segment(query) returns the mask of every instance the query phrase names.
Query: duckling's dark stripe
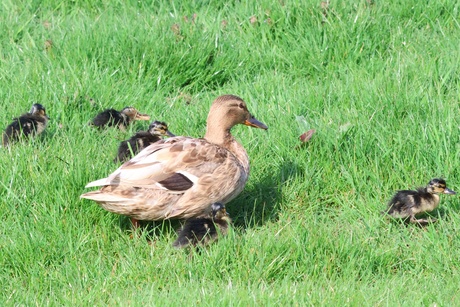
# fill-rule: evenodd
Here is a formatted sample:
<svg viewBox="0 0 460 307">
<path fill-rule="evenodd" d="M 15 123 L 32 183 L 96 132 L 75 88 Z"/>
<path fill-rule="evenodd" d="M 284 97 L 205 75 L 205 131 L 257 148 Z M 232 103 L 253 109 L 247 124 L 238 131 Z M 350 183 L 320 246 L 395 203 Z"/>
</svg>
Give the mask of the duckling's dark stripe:
<svg viewBox="0 0 460 307">
<path fill-rule="evenodd" d="M 174 173 L 173 175 L 166 179 L 159 182 L 159 184 L 160 184 L 167 189 L 174 191 L 184 191 L 189 189 L 193 186 L 193 182 L 190 180 L 185 176 L 179 173 Z"/>
</svg>

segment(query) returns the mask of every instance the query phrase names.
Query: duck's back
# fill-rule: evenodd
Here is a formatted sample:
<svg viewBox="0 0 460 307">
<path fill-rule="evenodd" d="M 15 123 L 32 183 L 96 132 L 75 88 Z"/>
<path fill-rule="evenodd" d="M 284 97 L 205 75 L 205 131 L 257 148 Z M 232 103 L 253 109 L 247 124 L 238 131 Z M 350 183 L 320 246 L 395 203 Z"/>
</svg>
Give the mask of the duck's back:
<svg viewBox="0 0 460 307">
<path fill-rule="evenodd" d="M 173 244 L 174 248 L 175 247 L 181 248 L 190 245 L 194 246 L 201 243 L 201 244 L 205 245 L 216 238 L 218 234 L 215 224 L 211 218 L 194 218 L 186 221 L 186 222 L 180 231 L 176 240 Z"/>
<path fill-rule="evenodd" d="M 2 139 L 3 144 L 6 145 L 12 141 L 16 141 L 22 136 L 29 137 L 27 136 L 37 135 L 43 132 L 46 127 L 46 119 L 39 116 L 34 115 L 30 114 L 24 114 L 19 117 L 14 119 L 12 123 L 8 125 L 3 134 Z"/>
<path fill-rule="evenodd" d="M 134 134 L 131 138 L 120 143 L 116 160 L 116 162 L 121 161 L 127 161 L 131 156 L 131 151 L 135 155 L 143 149 L 155 142 L 161 140 L 161 138 L 146 131 L 141 131 Z"/>
<path fill-rule="evenodd" d="M 96 186 L 103 186 L 100 190 L 83 194 L 82 197 L 96 201 L 106 210 L 116 213 L 130 216 L 139 220 L 159 220 L 171 218 L 189 218 L 198 216 L 207 210 L 213 202 L 221 202 L 225 204 L 241 192 L 247 179 L 247 175 L 239 160 L 229 151 L 204 139 L 198 139 L 183 137 L 174 137 L 166 140 L 161 140 L 147 147 L 132 159 L 124 164 L 108 177 L 88 184 L 87 187 Z"/>
<path fill-rule="evenodd" d="M 93 120 L 93 125 L 99 127 L 109 127 L 113 126 L 124 125 L 125 123 L 125 119 L 120 112 L 114 109 L 108 109 L 98 114 Z"/>
<path fill-rule="evenodd" d="M 439 196 L 435 194 L 428 193 L 425 188 L 420 188 L 416 190 L 404 190 L 398 191 L 389 203 L 389 208 L 388 213 L 391 215 L 404 215 L 408 212 L 418 213 L 427 211 L 431 211 L 436 208 L 439 203 Z"/>
</svg>

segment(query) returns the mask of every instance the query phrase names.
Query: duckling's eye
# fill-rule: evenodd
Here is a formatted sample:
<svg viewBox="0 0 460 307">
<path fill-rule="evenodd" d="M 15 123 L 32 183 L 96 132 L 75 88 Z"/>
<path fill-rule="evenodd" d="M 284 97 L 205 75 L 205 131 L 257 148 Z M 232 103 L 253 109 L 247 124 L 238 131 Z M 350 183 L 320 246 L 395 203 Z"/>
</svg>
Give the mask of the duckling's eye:
<svg viewBox="0 0 460 307">
<path fill-rule="evenodd" d="M 246 109 L 245 105 L 242 103 L 241 103 L 237 106 L 240 108 L 244 110 Z"/>
</svg>

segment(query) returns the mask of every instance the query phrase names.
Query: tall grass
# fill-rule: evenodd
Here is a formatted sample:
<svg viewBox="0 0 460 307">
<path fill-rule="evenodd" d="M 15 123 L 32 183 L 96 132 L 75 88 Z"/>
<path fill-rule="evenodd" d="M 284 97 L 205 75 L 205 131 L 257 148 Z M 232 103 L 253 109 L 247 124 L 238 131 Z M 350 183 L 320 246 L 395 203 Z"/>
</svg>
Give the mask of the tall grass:
<svg viewBox="0 0 460 307">
<path fill-rule="evenodd" d="M 208 305 L 458 305 L 460 204 L 457 196 L 442 197 L 440 208 L 433 213 L 440 221 L 423 229 L 389 221 L 379 214 L 394 191 L 424 185 L 433 177 L 445 177 L 450 188 L 460 190 L 459 158 L 459 4 L 454 1 L 340 1 L 332 1 L 323 9 L 320 1 L 261 1 L 257 3 L 188 1 L 181 4 L 168 1 L 2 1 L 0 12 L 0 98 L 3 108 L 0 118 L 3 128 L 35 102 L 43 103 L 52 119 L 43 137 L 0 149 L 0 302 L 4 305 L 141 305 L 177 305 L 181 303 Z M 132 105 L 156 119 L 167 121 L 172 133 L 199 137 L 204 134 L 206 116 L 212 99 L 228 92 L 245 98 L 252 113 L 269 126 L 268 132 L 236 126 L 232 132 L 244 144 L 251 159 L 251 176 L 244 192 L 227 206 L 235 224 L 229 236 L 199 253 L 174 250 L 176 222 L 156 223 L 153 231 L 144 230 L 133 237 L 127 219 L 107 212 L 91 202 L 78 199 L 86 183 L 104 177 L 117 167 L 112 162 L 119 142 L 148 124 L 138 122 L 126 131 L 96 131 L 86 124 L 99 110 Z M 299 149 L 298 135 L 309 129 L 317 130 L 312 139 Z"/>
</svg>

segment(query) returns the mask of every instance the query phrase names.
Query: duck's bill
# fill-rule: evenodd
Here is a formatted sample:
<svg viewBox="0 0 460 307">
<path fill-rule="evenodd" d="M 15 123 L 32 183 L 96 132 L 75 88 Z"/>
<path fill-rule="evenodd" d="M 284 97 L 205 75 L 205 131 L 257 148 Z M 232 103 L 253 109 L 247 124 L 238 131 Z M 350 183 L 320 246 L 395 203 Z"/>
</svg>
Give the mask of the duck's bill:
<svg viewBox="0 0 460 307">
<path fill-rule="evenodd" d="M 175 137 L 176 135 L 172 133 L 168 130 L 167 129 L 166 134 L 167 136 L 171 137 Z"/>
<path fill-rule="evenodd" d="M 259 121 L 255 118 L 252 115 L 250 119 L 245 121 L 244 123 L 245 125 L 257 128 L 260 128 L 266 130 L 269 128 L 266 125 Z"/>
<path fill-rule="evenodd" d="M 446 188 L 443 193 L 446 194 L 458 194 L 456 192 L 447 188 Z"/>
<path fill-rule="evenodd" d="M 150 120 L 150 116 L 146 114 L 143 114 L 137 113 L 135 117 L 136 120 Z"/>
</svg>

